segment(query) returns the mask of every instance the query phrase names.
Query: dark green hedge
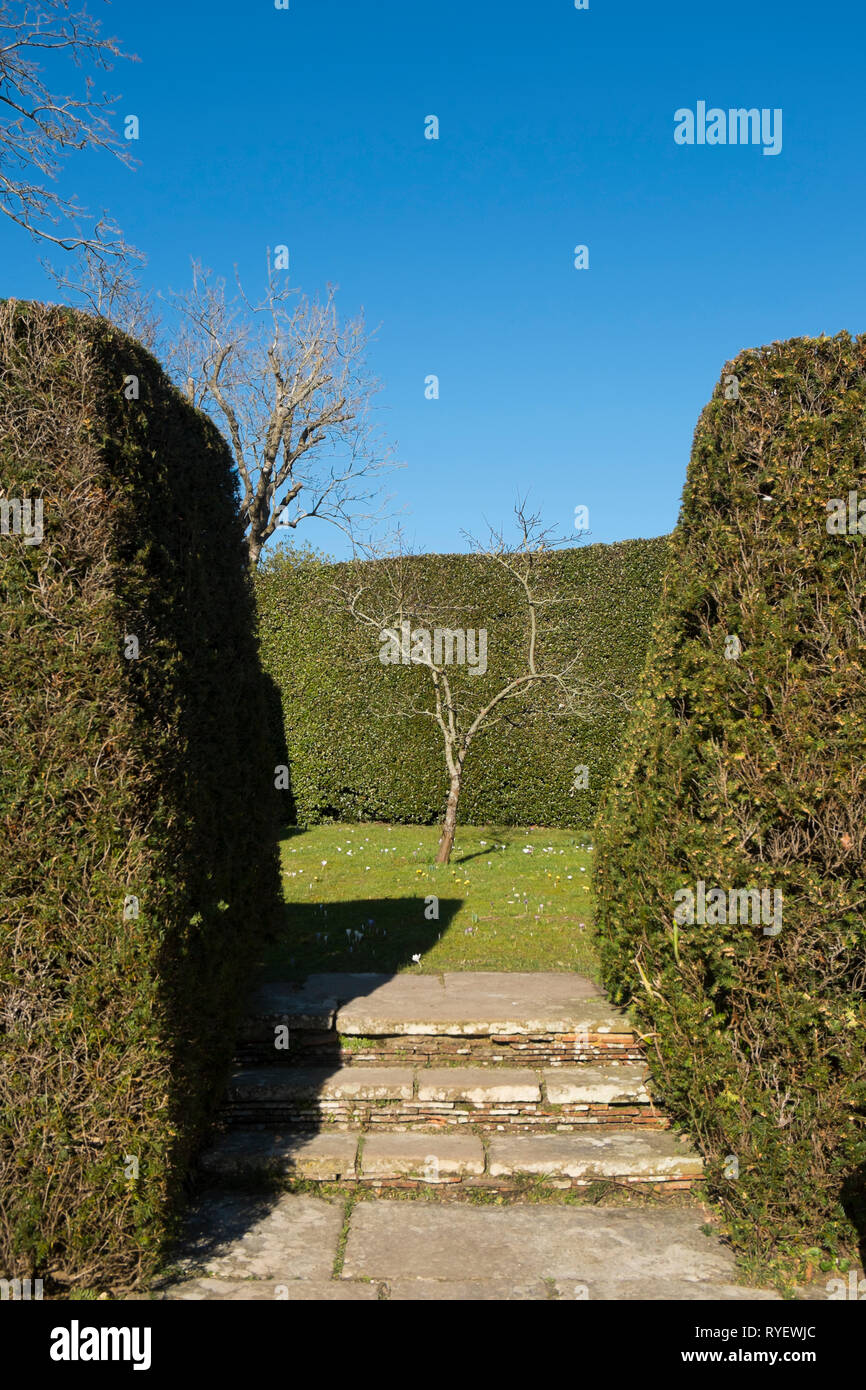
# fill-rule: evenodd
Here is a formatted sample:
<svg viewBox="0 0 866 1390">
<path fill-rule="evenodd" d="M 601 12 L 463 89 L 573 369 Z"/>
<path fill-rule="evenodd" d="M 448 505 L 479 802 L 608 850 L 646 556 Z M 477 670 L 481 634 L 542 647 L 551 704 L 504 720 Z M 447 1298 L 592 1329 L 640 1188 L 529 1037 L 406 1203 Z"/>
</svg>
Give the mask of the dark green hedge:
<svg viewBox="0 0 866 1390">
<path fill-rule="evenodd" d="M 798 339 L 743 353 L 728 365 L 697 426 L 684 496 L 640 700 L 620 768 L 607 793 L 596 828 L 598 909 L 606 983 L 617 1000 L 632 1000 L 635 1017 L 651 1038 L 656 1085 L 664 1101 L 701 1141 L 713 1193 L 724 1203 L 733 1240 L 753 1256 L 770 1259 L 811 1245 L 833 1252 L 851 1233 L 863 1192 L 866 1083 L 866 936 L 863 852 L 866 833 L 866 676 L 864 670 L 866 567 L 861 530 L 828 531 L 834 500 L 865 492 L 866 338 Z M 782 893 L 782 923 L 688 924 L 675 920 L 675 893 L 699 883 L 725 891 L 753 887 Z"/>
<path fill-rule="evenodd" d="M 416 667 L 382 666 L 373 633 L 358 628 L 346 613 L 329 605 L 328 595 L 345 577 L 346 565 L 332 566 L 308 553 L 279 552 L 259 569 L 257 584 L 264 665 L 281 691 L 297 821 L 304 825 L 331 818 L 434 824 L 443 813 L 448 786 L 439 732 L 431 720 L 409 714 L 413 702 L 428 695 L 427 675 Z M 616 761 L 625 719 L 623 704 L 608 695 L 586 719 L 515 716 L 514 722 L 480 733 L 468 756 L 460 812 L 462 823 L 542 824 L 552 826 L 590 826 L 603 787 Z M 545 558 L 546 582 L 567 600 L 543 610 L 539 664 L 551 666 L 582 653 L 581 674 L 588 680 L 602 680 L 630 695 L 642 666 L 667 546 L 662 538 L 556 551 Z M 525 647 L 516 585 L 495 562 L 476 555 L 429 555 L 410 560 L 423 591 L 452 625 L 488 629 L 488 676 L 468 676 L 464 668 L 451 668 L 457 688 L 474 699 L 480 689 L 493 690 L 499 673 L 518 671 Z M 572 792 L 578 764 L 589 767 L 589 788 Z M 359 566 L 365 583 L 377 566 Z"/>
<path fill-rule="evenodd" d="M 0 536 L 0 918 L 0 1050 L 0 1275 L 42 1277 L 53 1292 L 77 1286 L 126 1288 L 150 1267 L 177 1213 L 191 1156 L 211 1111 L 230 1055 L 241 988 L 256 939 L 273 919 L 279 892 L 274 840 L 273 751 L 263 740 L 268 697 L 258 660 L 253 591 L 247 572 L 230 455 L 216 428 L 184 401 L 148 352 L 104 323 L 73 311 L 11 302 L 0 304 L 0 496 L 43 498 L 44 538 L 32 546 L 14 534 Z M 126 659 L 127 634 L 139 638 L 139 659 Z M 125 381 L 137 376 L 141 399 L 127 399 Z"/>
</svg>

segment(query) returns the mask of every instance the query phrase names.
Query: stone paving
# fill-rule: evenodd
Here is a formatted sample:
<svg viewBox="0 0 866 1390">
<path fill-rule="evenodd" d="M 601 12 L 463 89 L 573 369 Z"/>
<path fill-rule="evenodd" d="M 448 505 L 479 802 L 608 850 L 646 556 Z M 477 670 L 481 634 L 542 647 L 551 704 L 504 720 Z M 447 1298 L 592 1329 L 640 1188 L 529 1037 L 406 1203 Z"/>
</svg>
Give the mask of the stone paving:
<svg viewBox="0 0 866 1390">
<path fill-rule="evenodd" d="M 149 1295 L 158 1299 L 334 1301 L 767 1300 L 779 1295 L 741 1286 L 733 1255 L 707 1225 L 709 1212 L 685 1190 L 700 1176 L 703 1163 L 685 1135 L 675 1134 L 652 1099 L 641 1044 L 624 1012 L 609 1005 L 592 981 L 573 974 L 474 973 L 440 976 L 352 974 L 311 975 L 302 986 L 268 983 L 256 992 L 238 1042 L 245 1063 L 230 1081 L 220 1132 L 201 1158 L 201 1173 L 211 1185 L 192 1210 L 176 1258 Z M 564 1188 L 579 1193 L 599 1180 L 631 1195 L 625 1205 L 565 1201 Z M 311 1184 L 311 1192 L 278 1191 L 287 1181 Z M 294 1050 L 277 1051 L 280 1033 L 290 1034 Z M 537 1125 L 530 1133 L 515 1132 L 514 1120 Z M 567 1107 L 587 1109 L 579 1126 Z"/>
<path fill-rule="evenodd" d="M 614 1208 L 519 1205 L 489 1207 L 421 1200 L 368 1199 L 354 1204 L 341 1256 L 346 1208 L 343 1200 L 286 1193 L 267 1198 L 219 1192 L 203 1199 L 191 1217 L 173 1273 L 152 1291 L 155 1298 L 177 1300 L 285 1300 L 510 1301 L 545 1300 L 772 1300 L 777 1293 L 740 1286 L 733 1257 L 716 1237 L 703 1233 L 706 1215 L 701 1208 Z"/>
</svg>

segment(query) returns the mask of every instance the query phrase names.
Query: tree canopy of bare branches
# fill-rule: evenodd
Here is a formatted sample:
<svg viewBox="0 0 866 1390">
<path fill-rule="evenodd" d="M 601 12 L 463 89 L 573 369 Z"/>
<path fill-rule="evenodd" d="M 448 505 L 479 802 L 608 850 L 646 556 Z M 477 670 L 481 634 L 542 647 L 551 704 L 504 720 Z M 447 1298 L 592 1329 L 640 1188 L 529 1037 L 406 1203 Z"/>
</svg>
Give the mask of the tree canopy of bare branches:
<svg viewBox="0 0 866 1390">
<path fill-rule="evenodd" d="M 229 439 L 242 485 L 242 511 L 248 527 L 249 562 L 256 567 L 263 545 L 277 532 L 314 518 L 331 522 L 356 540 L 377 515 L 372 505 L 378 489 L 377 475 L 388 465 L 389 455 L 370 419 L 370 399 L 380 386 L 366 371 L 365 352 L 369 338 L 362 316 L 340 323 L 331 285 L 324 300 L 309 299 L 290 287 L 282 273 L 273 269 L 269 253 L 266 293 L 260 302 L 251 303 L 238 280 L 236 295 L 228 296 L 225 282 L 194 262 L 192 290 L 170 296 L 182 320 L 170 356 L 172 370 L 192 403 L 208 410 Z"/>
<path fill-rule="evenodd" d="M 337 315 L 334 287 L 329 287 L 324 301 L 306 298 L 269 265 L 265 293 L 260 302 L 250 302 L 238 279 L 235 294 L 229 295 L 225 281 L 193 260 L 191 290 L 155 296 L 143 288 L 128 259 L 110 264 L 86 245 L 78 248 L 73 265 L 60 271 L 43 261 L 44 268 L 69 299 L 139 340 L 164 362 L 175 383 L 194 406 L 207 410 L 228 441 L 240 477 L 241 505 L 251 566 L 257 566 L 265 542 L 313 518 L 332 523 L 363 548 L 369 527 L 381 516 L 378 475 L 391 465 L 390 450 L 371 421 L 371 399 L 379 387 L 364 365 L 365 349 L 370 339 L 360 315 L 342 324 Z M 161 300 L 172 310 L 169 322 L 156 300 Z"/>
<path fill-rule="evenodd" d="M 59 270 L 46 260 L 42 261 L 43 268 L 63 292 L 65 302 L 77 302 L 84 310 L 109 321 L 159 356 L 165 347 L 162 315 L 152 293 L 143 288 L 132 267 L 132 261 L 144 262 L 144 256 L 134 251 L 126 259 L 106 261 L 99 252 L 88 246 L 80 246 L 75 251 L 72 262 Z"/>
<path fill-rule="evenodd" d="M 122 144 L 110 120 L 114 97 L 98 91 L 93 73 L 87 72 L 79 95 L 55 95 L 48 89 L 39 60 L 49 55 L 65 57 L 79 70 L 110 71 L 113 58 L 138 59 L 123 52 L 117 39 L 101 36 L 99 21 L 84 10 L 72 11 L 69 0 L 44 0 L 34 4 L 0 0 L 0 211 L 37 239 L 67 250 L 85 247 L 102 257 L 121 258 L 131 253 L 118 228 L 104 213 L 88 230 L 80 225 L 94 221 L 73 195 L 68 197 L 47 186 L 58 178 L 63 162 L 72 150 L 104 149 L 128 165 L 133 163 L 129 148 Z"/>
</svg>

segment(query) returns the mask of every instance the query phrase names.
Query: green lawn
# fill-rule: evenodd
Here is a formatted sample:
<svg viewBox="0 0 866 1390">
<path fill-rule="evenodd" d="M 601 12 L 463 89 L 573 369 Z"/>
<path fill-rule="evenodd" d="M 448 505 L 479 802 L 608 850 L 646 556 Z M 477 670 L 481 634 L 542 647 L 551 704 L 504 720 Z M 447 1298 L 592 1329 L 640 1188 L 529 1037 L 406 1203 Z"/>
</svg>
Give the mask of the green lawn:
<svg viewBox="0 0 866 1390">
<path fill-rule="evenodd" d="M 291 833 L 281 846 L 283 884 L 287 904 L 285 926 L 264 962 L 266 978 L 298 979 L 318 971 L 420 971 L 430 973 L 459 970 L 576 971 L 599 978 L 594 946 L 591 841 L 581 832 L 539 828 L 459 827 L 450 866 L 433 864 L 438 838 L 437 827 L 332 824 Z M 424 915 L 434 907 L 424 899 L 438 898 L 438 920 Z"/>
</svg>

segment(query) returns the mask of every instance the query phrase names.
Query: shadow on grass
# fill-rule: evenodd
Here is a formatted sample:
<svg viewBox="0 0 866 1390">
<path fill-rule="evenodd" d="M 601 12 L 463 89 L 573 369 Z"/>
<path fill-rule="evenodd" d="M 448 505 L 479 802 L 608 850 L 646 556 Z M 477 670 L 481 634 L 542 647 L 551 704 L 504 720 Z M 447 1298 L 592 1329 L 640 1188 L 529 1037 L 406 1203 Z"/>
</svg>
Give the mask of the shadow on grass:
<svg viewBox="0 0 866 1390">
<path fill-rule="evenodd" d="M 325 903 L 286 903 L 276 941 L 262 961 L 262 979 L 302 981 L 307 975 L 332 972 L 372 972 L 390 974 L 414 967 L 413 956 L 421 956 L 436 945 L 462 906 L 463 900 L 429 897 L 378 898 Z M 427 916 L 438 906 L 438 917 Z"/>
<path fill-rule="evenodd" d="M 280 781 L 287 785 L 277 787 L 277 777 L 274 773 L 276 817 L 282 836 L 294 833 L 297 808 L 292 790 L 289 757 L 285 733 L 281 693 L 278 686 L 268 673 L 262 672 L 263 701 L 268 739 L 273 752 L 274 768 L 281 770 Z"/>
</svg>

